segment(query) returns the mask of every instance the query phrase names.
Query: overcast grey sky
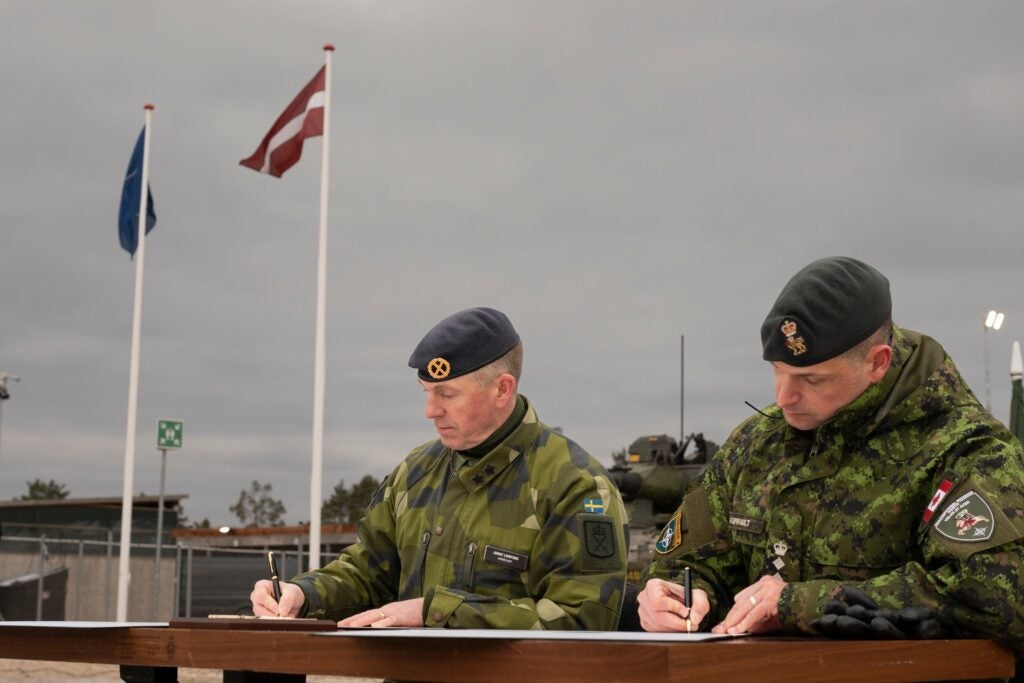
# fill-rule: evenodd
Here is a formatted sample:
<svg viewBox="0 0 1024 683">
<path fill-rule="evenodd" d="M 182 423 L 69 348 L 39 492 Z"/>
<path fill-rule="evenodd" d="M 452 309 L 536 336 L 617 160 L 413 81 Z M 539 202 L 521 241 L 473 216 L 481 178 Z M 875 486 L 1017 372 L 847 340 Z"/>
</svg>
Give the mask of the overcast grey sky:
<svg viewBox="0 0 1024 683">
<path fill-rule="evenodd" d="M 135 491 L 156 494 L 160 477 L 154 425 L 159 417 L 185 420 L 185 448 L 168 456 L 167 492 L 186 494 L 185 512 L 217 524 L 234 521 L 227 508 L 253 479 L 272 483 L 292 522 L 307 520 L 312 412 L 315 267 L 321 141 L 307 141 L 303 159 L 280 180 L 238 166 L 323 61 L 322 44 L 334 43 L 324 494 L 338 481 L 385 475 L 411 447 L 433 437 L 407 355 L 438 319 L 467 306 L 488 305 L 507 311 L 525 341 L 526 367 L 521 386 L 545 422 L 561 427 L 603 462 L 639 434 L 679 433 L 679 338 L 686 336 L 685 428 L 721 442 L 752 404 L 772 402 L 771 373 L 760 357 L 758 326 L 785 280 L 810 260 L 839 253 L 864 259 L 890 276 L 897 323 L 932 335 L 944 345 L 984 401 L 983 316 L 990 307 L 1006 312 L 1006 325 L 989 337 L 993 412 L 1008 419 L 1010 342 L 1024 338 L 1022 275 L 1024 195 L 1024 4 L 1017 2 L 454 1 L 150 2 L 0 0 L 0 369 L 17 374 L 0 425 L 0 499 L 20 496 L 34 477 L 63 481 L 74 496 L 121 496 L 135 266 L 118 244 L 116 220 L 123 175 L 149 100 L 155 104 L 151 178 L 159 224 L 147 240 Z"/>
</svg>

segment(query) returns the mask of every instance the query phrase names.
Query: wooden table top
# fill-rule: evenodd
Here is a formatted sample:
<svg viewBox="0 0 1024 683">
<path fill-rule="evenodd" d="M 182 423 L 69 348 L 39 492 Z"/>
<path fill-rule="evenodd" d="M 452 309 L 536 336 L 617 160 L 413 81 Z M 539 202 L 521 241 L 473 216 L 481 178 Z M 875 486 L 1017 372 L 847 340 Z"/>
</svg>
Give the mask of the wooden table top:
<svg viewBox="0 0 1024 683">
<path fill-rule="evenodd" d="M 391 678 L 412 681 L 478 682 L 483 681 L 574 682 L 641 681 L 645 683 L 696 680 L 704 682 L 748 680 L 789 682 L 795 680 L 892 682 L 1013 677 L 1014 657 L 1010 650 L 986 640 L 954 640 L 894 641 L 759 637 L 703 642 L 669 642 L 634 640 L 479 639 L 449 634 L 443 639 L 415 630 L 396 632 L 388 637 L 325 636 L 307 632 L 140 627 L 87 629 L 62 627 L 0 626 L 0 657 L 158 667 L 212 668 L 221 670 Z"/>
</svg>

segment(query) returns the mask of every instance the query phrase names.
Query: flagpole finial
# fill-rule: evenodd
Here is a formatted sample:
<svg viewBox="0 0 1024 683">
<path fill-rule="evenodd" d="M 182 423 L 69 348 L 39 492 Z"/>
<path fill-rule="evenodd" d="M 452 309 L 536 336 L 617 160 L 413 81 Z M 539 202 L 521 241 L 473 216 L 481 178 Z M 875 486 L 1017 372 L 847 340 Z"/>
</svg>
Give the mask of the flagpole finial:
<svg viewBox="0 0 1024 683">
<path fill-rule="evenodd" d="M 147 102 L 144 106 L 144 109 L 148 110 L 152 110 L 156 107 L 151 103 Z"/>
<path fill-rule="evenodd" d="M 326 51 L 335 51 L 335 47 L 332 43 L 328 43 L 323 46 L 323 50 Z"/>
</svg>

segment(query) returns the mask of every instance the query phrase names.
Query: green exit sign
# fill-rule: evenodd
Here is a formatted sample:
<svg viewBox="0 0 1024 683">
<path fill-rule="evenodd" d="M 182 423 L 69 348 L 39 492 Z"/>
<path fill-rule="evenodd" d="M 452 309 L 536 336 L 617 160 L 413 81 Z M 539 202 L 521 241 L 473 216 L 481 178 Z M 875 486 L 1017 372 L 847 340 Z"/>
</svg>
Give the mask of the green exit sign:
<svg viewBox="0 0 1024 683">
<path fill-rule="evenodd" d="M 158 432 L 157 449 L 181 448 L 183 439 L 183 422 L 171 420 L 158 420 Z"/>
</svg>

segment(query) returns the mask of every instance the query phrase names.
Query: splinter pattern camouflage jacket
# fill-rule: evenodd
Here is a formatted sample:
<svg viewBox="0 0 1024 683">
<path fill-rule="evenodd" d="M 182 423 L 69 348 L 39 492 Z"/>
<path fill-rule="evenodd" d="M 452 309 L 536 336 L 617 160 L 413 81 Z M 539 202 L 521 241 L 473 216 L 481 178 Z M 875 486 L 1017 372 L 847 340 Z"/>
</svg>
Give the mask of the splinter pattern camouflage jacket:
<svg viewBox="0 0 1024 683">
<path fill-rule="evenodd" d="M 779 616 L 787 631 L 811 631 L 808 624 L 844 583 L 860 587 L 885 607 L 930 606 L 951 617 L 965 633 L 989 637 L 1024 650 L 1024 463 L 1019 442 L 980 405 L 941 346 L 928 336 L 895 329 L 893 364 L 886 376 L 812 433 L 789 428 L 776 404 L 739 425 L 662 533 L 646 575 L 676 581 L 687 564 L 701 577 L 693 585 L 707 590 L 713 610 L 702 626 L 708 628 L 722 620 L 732 604 L 732 596 L 762 576 L 776 573 L 789 584 L 778 599 Z"/>
<path fill-rule="evenodd" d="M 424 597 L 424 623 L 432 627 L 469 628 L 615 630 L 622 604 L 626 567 L 626 513 L 619 493 L 600 464 L 576 444 L 542 424 L 528 401 L 526 415 L 510 436 L 490 452 L 453 473 L 453 452 L 436 440 L 413 450 L 385 481 L 359 524 L 359 540 L 324 568 L 291 578 L 306 594 L 306 616 L 338 619 L 397 600 Z"/>
</svg>

